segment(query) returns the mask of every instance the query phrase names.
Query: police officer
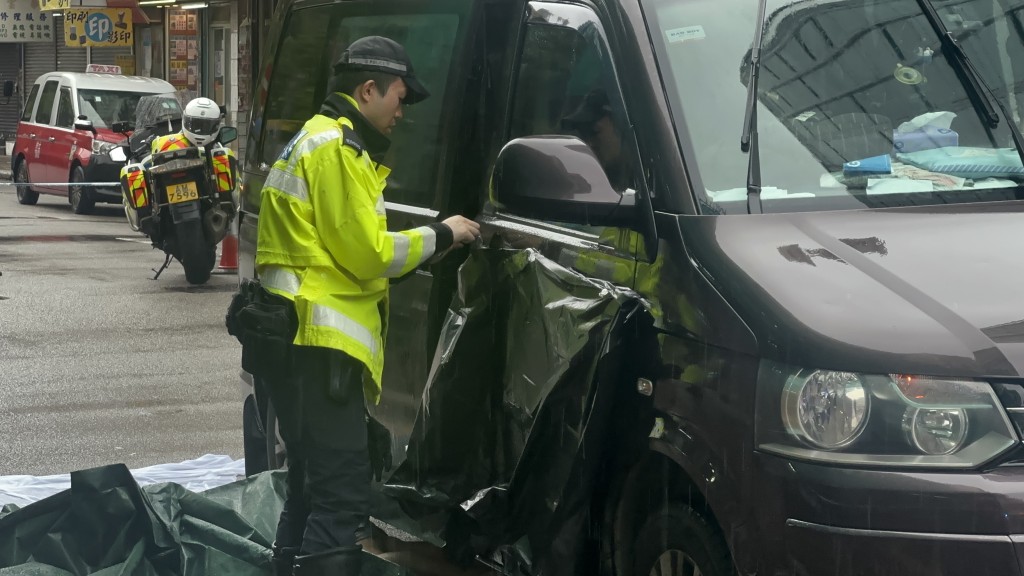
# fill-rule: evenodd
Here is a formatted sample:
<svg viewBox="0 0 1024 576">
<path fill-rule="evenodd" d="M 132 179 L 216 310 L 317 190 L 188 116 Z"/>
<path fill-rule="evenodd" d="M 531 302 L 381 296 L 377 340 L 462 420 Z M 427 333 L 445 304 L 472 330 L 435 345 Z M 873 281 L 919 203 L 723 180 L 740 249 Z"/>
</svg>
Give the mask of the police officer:
<svg viewBox="0 0 1024 576">
<path fill-rule="evenodd" d="M 389 145 L 388 133 L 402 116 L 402 107 L 427 99 L 429 92 L 418 80 L 404 48 L 392 39 L 372 35 L 353 42 L 336 63 L 327 96 L 318 114 L 311 118 L 287 145 L 267 176 L 262 192 L 256 260 L 257 274 L 266 291 L 292 302 L 298 327 L 292 345 L 287 347 L 288 375 L 268 383 L 289 459 L 288 490 L 273 549 L 276 574 L 358 575 L 362 548 L 357 544 L 357 531 L 367 524 L 371 473 L 364 402 L 377 402 L 380 396 L 387 311 L 388 279 L 402 276 L 451 249 L 471 243 L 480 236 L 478 224 L 459 215 L 417 229 L 388 232 L 383 194 L 389 170 L 378 161 Z"/>
<path fill-rule="evenodd" d="M 192 99 L 186 104 L 182 117 L 182 132 L 162 136 L 154 139 L 150 149 L 153 154 L 195 146 L 201 149 L 215 141 L 219 134 L 222 116 L 222 112 L 220 108 L 213 100 L 203 97 Z"/>
</svg>

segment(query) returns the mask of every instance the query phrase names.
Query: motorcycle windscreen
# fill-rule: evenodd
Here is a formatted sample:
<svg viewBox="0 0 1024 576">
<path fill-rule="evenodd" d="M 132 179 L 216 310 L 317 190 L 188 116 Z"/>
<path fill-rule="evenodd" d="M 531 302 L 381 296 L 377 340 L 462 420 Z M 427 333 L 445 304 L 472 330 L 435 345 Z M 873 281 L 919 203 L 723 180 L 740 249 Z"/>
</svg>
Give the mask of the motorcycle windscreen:
<svg viewBox="0 0 1024 576">
<path fill-rule="evenodd" d="M 432 535 L 445 541 L 450 556 L 463 561 L 500 551 L 531 573 L 563 573 L 575 557 L 599 467 L 608 462 L 602 458 L 612 407 L 632 385 L 623 375 L 640 362 L 623 362 L 642 331 L 636 324 L 650 320 L 637 296 L 626 289 L 580 276 L 531 250 L 477 249 L 460 268 L 458 290 L 445 321 L 404 461 L 386 482 L 383 492 L 398 499 L 404 510 Z"/>
</svg>

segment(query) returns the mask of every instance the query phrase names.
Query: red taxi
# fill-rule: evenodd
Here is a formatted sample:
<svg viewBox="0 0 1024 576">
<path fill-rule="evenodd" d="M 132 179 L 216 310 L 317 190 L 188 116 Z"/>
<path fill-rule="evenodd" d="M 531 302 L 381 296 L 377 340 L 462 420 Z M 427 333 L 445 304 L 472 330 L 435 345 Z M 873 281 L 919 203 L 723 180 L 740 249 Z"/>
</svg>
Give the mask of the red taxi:
<svg viewBox="0 0 1024 576">
<path fill-rule="evenodd" d="M 112 126 L 118 122 L 134 122 L 136 106 L 141 97 L 153 94 L 174 94 L 174 87 L 166 81 L 152 78 L 105 73 L 50 72 L 41 76 L 35 81 L 21 118 L 12 155 L 12 167 L 19 203 L 28 205 L 35 204 L 41 194 L 66 196 L 74 212 L 80 214 L 89 212 L 97 202 L 122 203 L 118 172 L 127 161 L 123 151 L 117 144 L 124 140 L 124 136 L 113 131 Z"/>
</svg>

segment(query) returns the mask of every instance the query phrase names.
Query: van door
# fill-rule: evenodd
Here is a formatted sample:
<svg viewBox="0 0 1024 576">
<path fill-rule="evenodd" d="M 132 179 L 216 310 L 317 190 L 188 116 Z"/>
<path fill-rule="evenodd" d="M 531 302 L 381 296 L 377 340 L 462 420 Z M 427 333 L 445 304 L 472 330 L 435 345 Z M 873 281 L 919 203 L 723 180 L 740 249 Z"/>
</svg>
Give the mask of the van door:
<svg viewBox="0 0 1024 576">
<path fill-rule="evenodd" d="M 83 144 L 91 148 L 91 133 L 76 133 L 74 126 L 76 116 L 72 90 L 71 86 L 61 85 L 59 92 L 54 126 L 52 130 L 55 140 L 49 144 L 52 148 L 53 168 L 53 182 L 69 182 L 72 160 L 75 150 Z M 66 193 L 67 187 L 61 187 Z"/>
<path fill-rule="evenodd" d="M 595 153 L 613 185 L 621 192 L 644 186 L 637 148 L 619 86 L 604 29 L 596 13 L 585 6 L 532 1 L 527 7 L 526 20 L 506 127 L 508 140 L 525 136 L 560 134 L 580 137 Z M 642 243 L 640 234 L 630 229 L 586 226 L 563 222 L 528 219 L 499 211 L 488 205 L 483 222 L 485 241 L 492 244 L 497 234 L 500 243 L 512 247 L 535 247 L 550 259 L 589 276 L 625 286 L 633 286 L 636 272 L 636 257 Z"/>
<path fill-rule="evenodd" d="M 416 74 L 432 93 L 429 99 L 403 110 L 404 116 L 391 135 L 391 145 L 382 162 L 392 169 L 384 195 L 389 228 L 397 231 L 436 222 L 451 168 L 450 154 L 462 109 L 458 94 L 465 75 L 455 73 L 462 65 L 472 21 L 473 0 L 436 0 L 429 2 L 337 3 L 294 9 L 282 29 L 276 51 L 264 73 L 270 82 L 257 93 L 257 103 L 265 102 L 264 109 L 254 110 L 256 151 L 247 155 L 247 178 L 241 198 L 242 214 L 239 225 L 240 251 L 255 253 L 260 188 L 267 172 L 293 135 L 320 109 L 334 62 L 351 42 L 366 35 L 383 35 L 403 44 L 412 59 Z M 410 435 L 434 347 L 428 341 L 427 312 L 434 277 L 426 267 L 392 283 L 382 400 L 370 410 L 393 434 L 394 465 L 404 459 L 406 439 Z M 240 274 L 245 275 L 248 263 L 240 262 Z"/>
<path fill-rule="evenodd" d="M 48 183 L 53 183 L 53 156 L 51 143 L 56 140 L 52 126 L 55 113 L 59 80 L 55 79 L 46 82 L 42 89 L 37 107 L 33 118 L 34 124 L 32 132 L 34 144 L 29 154 L 28 168 L 30 181 Z M 55 191 L 54 187 L 37 187 L 43 190 Z"/>
</svg>

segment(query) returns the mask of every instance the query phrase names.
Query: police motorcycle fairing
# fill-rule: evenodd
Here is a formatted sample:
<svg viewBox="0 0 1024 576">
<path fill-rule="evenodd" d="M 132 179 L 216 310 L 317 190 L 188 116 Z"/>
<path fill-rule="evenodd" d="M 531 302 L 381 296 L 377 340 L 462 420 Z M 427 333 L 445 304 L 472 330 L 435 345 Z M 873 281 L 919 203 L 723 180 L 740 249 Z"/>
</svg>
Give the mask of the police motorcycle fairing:
<svg viewBox="0 0 1024 576">
<path fill-rule="evenodd" d="M 225 146 L 238 136 L 234 128 L 222 127 L 216 138 L 204 146 L 197 146 L 183 139 L 164 151 L 152 152 L 152 142 L 159 137 L 181 133 L 183 107 L 174 95 L 143 97 L 138 104 L 136 119 L 137 128 L 126 141 L 128 163 L 120 174 L 126 218 L 131 227 L 149 237 L 154 247 L 163 250 L 167 257 L 153 279 L 157 279 L 173 258 L 182 263 L 188 283 L 201 284 L 208 280 L 215 264 L 217 244 L 225 237 L 236 211 L 233 195 L 237 176 L 236 159 Z"/>
</svg>

